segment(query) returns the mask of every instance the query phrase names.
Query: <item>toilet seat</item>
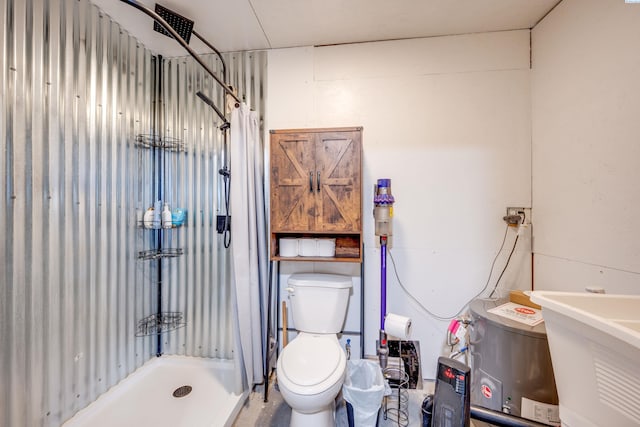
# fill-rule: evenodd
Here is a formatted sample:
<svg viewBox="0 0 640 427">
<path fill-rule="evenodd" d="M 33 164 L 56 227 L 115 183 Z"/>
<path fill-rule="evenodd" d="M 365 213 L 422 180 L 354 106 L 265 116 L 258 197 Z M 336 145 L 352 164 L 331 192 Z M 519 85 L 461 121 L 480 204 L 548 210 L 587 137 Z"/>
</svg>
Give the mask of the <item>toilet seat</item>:
<svg viewBox="0 0 640 427">
<path fill-rule="evenodd" d="M 344 378 L 346 363 L 346 358 L 335 335 L 318 335 L 301 333 L 284 348 L 278 362 L 278 380 L 291 391 L 297 394 L 306 395 L 318 394 Z"/>
</svg>

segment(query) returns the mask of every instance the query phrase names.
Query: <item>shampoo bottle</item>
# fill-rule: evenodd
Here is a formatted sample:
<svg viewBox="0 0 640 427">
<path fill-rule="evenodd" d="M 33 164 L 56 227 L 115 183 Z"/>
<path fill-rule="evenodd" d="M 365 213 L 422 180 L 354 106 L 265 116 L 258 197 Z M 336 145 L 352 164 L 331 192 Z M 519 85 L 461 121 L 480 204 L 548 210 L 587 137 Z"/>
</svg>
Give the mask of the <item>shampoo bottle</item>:
<svg viewBox="0 0 640 427">
<path fill-rule="evenodd" d="M 167 229 L 172 228 L 172 214 L 170 209 L 168 203 L 164 203 L 164 205 L 161 216 L 162 222 L 162 228 L 163 228 Z"/>
</svg>

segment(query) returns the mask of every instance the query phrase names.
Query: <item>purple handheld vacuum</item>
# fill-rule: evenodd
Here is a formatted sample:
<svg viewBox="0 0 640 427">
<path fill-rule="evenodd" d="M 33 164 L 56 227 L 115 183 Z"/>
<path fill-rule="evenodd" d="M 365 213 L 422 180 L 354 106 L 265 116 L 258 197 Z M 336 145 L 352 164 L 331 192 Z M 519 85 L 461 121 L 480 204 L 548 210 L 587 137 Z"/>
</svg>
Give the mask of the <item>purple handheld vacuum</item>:
<svg viewBox="0 0 640 427">
<path fill-rule="evenodd" d="M 388 358 L 388 354 L 387 337 L 384 325 L 386 313 L 386 275 L 387 245 L 392 232 L 392 222 L 394 198 L 391 192 L 391 179 L 378 179 L 375 188 L 374 205 L 375 235 L 380 237 L 381 259 L 381 296 L 380 319 L 380 332 L 377 352 L 382 369 L 386 369 Z"/>
</svg>

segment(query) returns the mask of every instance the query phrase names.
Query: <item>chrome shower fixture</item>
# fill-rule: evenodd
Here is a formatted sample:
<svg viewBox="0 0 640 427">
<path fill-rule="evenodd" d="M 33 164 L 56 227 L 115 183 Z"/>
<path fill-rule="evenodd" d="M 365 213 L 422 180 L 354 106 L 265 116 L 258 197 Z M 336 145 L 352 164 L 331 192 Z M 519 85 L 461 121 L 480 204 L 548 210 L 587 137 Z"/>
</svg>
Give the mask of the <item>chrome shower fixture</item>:
<svg viewBox="0 0 640 427">
<path fill-rule="evenodd" d="M 226 178 L 230 177 L 230 172 L 229 168 L 226 165 L 222 168 L 218 170 L 219 174 Z"/>
</svg>

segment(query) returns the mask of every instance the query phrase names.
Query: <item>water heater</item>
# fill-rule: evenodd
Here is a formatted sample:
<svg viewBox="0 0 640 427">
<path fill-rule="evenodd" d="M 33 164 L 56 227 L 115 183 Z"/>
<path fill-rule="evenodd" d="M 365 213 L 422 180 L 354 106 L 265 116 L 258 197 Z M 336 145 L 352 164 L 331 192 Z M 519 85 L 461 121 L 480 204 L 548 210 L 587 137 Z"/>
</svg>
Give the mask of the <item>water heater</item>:
<svg viewBox="0 0 640 427">
<path fill-rule="evenodd" d="M 472 321 L 470 331 L 470 349 L 472 370 L 471 399 L 472 404 L 550 425 L 560 425 L 558 410 L 558 399 L 551 360 L 544 323 L 532 326 L 487 312 L 492 308 L 502 305 L 506 300 L 488 300 L 476 299 L 469 305 Z"/>
</svg>

